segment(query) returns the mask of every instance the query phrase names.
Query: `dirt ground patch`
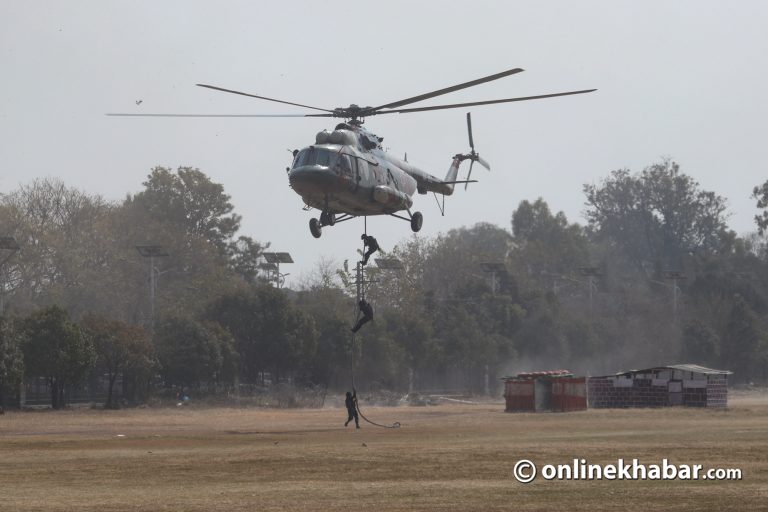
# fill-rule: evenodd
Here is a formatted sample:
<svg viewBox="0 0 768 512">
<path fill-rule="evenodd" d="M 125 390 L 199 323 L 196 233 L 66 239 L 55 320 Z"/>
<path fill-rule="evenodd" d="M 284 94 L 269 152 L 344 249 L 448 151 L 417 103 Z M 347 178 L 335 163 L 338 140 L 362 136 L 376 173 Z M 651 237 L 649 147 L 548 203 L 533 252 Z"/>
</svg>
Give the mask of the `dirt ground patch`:
<svg viewBox="0 0 768 512">
<path fill-rule="evenodd" d="M 727 411 L 674 408 L 663 409 L 597 410 L 564 414 L 506 414 L 500 404 L 465 405 L 455 404 L 427 407 L 367 408 L 363 410 L 372 420 L 384 423 L 401 422 L 401 429 L 382 429 L 363 424 L 361 431 L 343 427 L 346 411 L 336 408 L 317 410 L 286 410 L 189 407 L 111 411 L 10 412 L 0 418 L 0 511 L 104 511 L 403 510 L 606 510 L 768 510 L 768 396 L 753 393 L 734 396 Z M 539 479 L 524 485 L 513 479 L 512 470 L 519 459 L 529 459 L 538 464 L 572 464 L 574 458 L 593 464 L 615 464 L 619 458 L 660 465 L 665 458 L 676 464 L 700 464 L 708 468 L 738 468 L 744 473 L 739 481 L 554 481 Z"/>
</svg>

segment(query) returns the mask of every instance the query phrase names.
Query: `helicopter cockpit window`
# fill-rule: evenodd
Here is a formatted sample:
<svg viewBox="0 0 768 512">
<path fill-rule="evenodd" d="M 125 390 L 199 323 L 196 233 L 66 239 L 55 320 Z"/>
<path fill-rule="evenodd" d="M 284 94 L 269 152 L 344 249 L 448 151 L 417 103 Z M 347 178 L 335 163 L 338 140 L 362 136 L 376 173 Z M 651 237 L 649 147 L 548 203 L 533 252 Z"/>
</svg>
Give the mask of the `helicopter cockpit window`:
<svg viewBox="0 0 768 512">
<path fill-rule="evenodd" d="M 316 165 L 329 167 L 336 162 L 336 152 L 330 150 L 319 148 L 310 147 L 300 151 L 295 160 L 294 164 L 294 168 L 304 166 Z"/>
<path fill-rule="evenodd" d="M 335 157 L 335 153 L 324 149 L 316 149 L 316 160 L 315 164 L 317 165 L 329 167 L 330 166 L 334 155 Z"/>
<path fill-rule="evenodd" d="M 307 148 L 309 149 L 304 149 L 299 152 L 295 158 L 293 168 L 300 167 L 304 165 L 311 150 L 311 148 Z"/>
</svg>

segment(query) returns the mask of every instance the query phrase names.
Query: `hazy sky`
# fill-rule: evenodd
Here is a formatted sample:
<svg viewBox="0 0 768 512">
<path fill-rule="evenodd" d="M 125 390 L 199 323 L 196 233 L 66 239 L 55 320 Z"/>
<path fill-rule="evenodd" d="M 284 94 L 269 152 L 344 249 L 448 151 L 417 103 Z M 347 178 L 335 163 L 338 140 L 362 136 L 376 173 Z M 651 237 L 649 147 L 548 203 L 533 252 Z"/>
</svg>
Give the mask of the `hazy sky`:
<svg viewBox="0 0 768 512">
<path fill-rule="evenodd" d="M 0 8 L 0 190 L 5 193 L 36 177 L 58 176 L 71 186 L 115 200 L 138 191 L 152 166 L 195 166 L 224 185 L 243 220 L 242 232 L 295 256 L 289 281 L 311 270 L 321 255 L 341 261 L 354 258 L 363 228 L 362 218 L 325 229 L 321 240 L 312 239 L 307 224 L 313 213 L 302 211 L 302 201 L 288 186 L 289 150 L 313 143 L 316 131 L 336 125 L 333 119 L 195 119 L 109 118 L 105 112 L 156 113 L 308 113 L 298 108 L 197 88 L 194 83 L 206 83 L 325 108 L 383 104 L 520 66 L 526 72 L 425 102 L 417 106 L 599 88 L 592 94 L 471 109 L 476 149 L 493 166 L 490 173 L 479 167 L 472 174 L 482 181 L 446 199 L 446 216 L 442 218 L 432 196 L 416 196 L 414 209 L 424 212 L 424 236 L 485 221 L 509 228 L 511 214 L 521 200 L 543 197 L 554 210 L 563 210 L 571 221 L 583 222 L 583 184 L 598 182 L 619 167 L 636 171 L 669 156 L 704 187 L 729 198 L 731 228 L 741 233 L 753 230 L 756 210 L 750 189 L 768 178 L 766 170 L 768 2 L 643 1 L 565 2 L 359 2 L 47 1 L 4 0 Z M 453 154 L 468 150 L 464 109 L 368 118 L 366 128 L 385 138 L 384 147 L 443 178 Z M 408 223 L 390 217 L 368 218 L 368 227 L 386 250 L 411 235 Z"/>
</svg>

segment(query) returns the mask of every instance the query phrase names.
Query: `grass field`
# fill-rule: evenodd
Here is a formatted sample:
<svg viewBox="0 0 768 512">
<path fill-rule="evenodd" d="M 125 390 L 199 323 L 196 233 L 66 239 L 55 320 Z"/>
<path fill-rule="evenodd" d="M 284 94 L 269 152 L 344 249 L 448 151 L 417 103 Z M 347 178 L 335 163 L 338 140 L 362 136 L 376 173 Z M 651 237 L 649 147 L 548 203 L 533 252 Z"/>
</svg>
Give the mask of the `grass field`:
<svg viewBox="0 0 768 512">
<path fill-rule="evenodd" d="M 728 411 L 680 409 L 593 410 L 566 414 L 506 414 L 501 404 L 362 409 L 374 422 L 402 422 L 402 428 L 393 430 L 364 425 L 360 431 L 342 428 L 346 413 L 341 409 L 292 410 L 179 407 L 114 411 L 10 412 L 0 417 L 0 510 L 92 511 L 143 510 L 149 511 L 376 510 L 704 510 L 768 510 L 768 396 L 755 394 L 732 397 Z M 706 468 L 739 468 L 744 473 L 741 481 L 547 481 L 540 478 L 529 484 L 520 484 L 511 476 L 514 463 L 523 458 L 542 464 L 566 464 L 580 457 L 591 463 L 615 463 L 619 457 L 659 465 L 664 457 L 677 464 L 701 464 Z"/>
</svg>

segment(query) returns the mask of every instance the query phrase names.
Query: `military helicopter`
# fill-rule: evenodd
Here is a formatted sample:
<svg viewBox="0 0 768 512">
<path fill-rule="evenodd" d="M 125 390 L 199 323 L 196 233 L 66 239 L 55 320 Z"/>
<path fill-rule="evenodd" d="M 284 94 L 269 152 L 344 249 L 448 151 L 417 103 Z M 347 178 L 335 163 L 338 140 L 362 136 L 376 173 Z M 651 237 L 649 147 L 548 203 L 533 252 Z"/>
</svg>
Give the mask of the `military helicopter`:
<svg viewBox="0 0 768 512">
<path fill-rule="evenodd" d="M 414 193 L 443 195 L 443 203 L 437 202 L 444 215 L 444 198 L 453 194 L 455 184 L 472 184 L 471 173 L 475 161 L 490 171 L 490 166 L 475 150 L 472 133 L 471 114 L 467 112 L 467 124 L 470 152 L 454 155 L 445 178 L 441 179 L 385 151 L 381 144 L 384 139 L 363 128 L 365 118 L 381 114 L 408 113 L 505 103 L 588 93 L 597 90 L 592 89 L 522 97 L 411 108 L 400 107 L 523 72 L 522 68 L 514 68 L 503 72 L 409 98 L 373 107 L 361 107 L 355 104 L 331 109 L 321 108 L 243 92 L 206 84 L 195 84 L 200 87 L 323 112 L 310 114 L 262 115 L 243 115 L 229 116 L 181 114 L 107 114 L 131 116 L 212 117 L 329 117 L 345 119 L 331 131 L 323 130 L 316 135 L 315 143 L 300 150 L 294 150 L 292 166 L 286 168 L 290 187 L 301 196 L 307 210 L 314 208 L 320 211 L 319 218 L 310 219 L 309 226 L 312 236 L 319 238 L 324 227 L 362 216 L 389 215 L 409 222 L 413 232 L 421 231 L 423 216 L 419 211 L 411 212 Z M 466 180 L 457 180 L 460 164 L 466 160 L 471 161 Z"/>
</svg>

